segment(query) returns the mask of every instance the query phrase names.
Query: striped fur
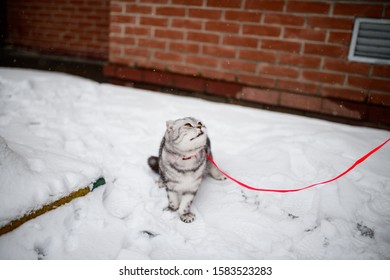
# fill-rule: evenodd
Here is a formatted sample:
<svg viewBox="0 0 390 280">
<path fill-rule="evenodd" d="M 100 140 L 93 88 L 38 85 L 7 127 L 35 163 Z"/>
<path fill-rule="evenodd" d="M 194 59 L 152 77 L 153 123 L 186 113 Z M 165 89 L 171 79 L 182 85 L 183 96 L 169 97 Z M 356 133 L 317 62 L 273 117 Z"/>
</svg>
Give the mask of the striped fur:
<svg viewBox="0 0 390 280">
<path fill-rule="evenodd" d="M 201 183 L 204 175 L 208 174 L 218 180 L 222 180 L 226 178 L 213 166 L 207 160 L 206 153 L 211 154 L 211 150 L 210 141 L 207 135 L 207 129 L 200 121 L 191 117 L 180 119 L 173 121 L 166 121 L 167 128 L 164 136 L 161 142 L 158 157 L 154 156 L 149 157 L 148 163 L 152 170 L 160 175 L 159 186 L 166 188 L 168 199 L 168 205 L 167 210 L 174 211 L 178 211 L 181 221 L 188 223 L 194 221 L 195 216 L 190 210 L 191 205 Z"/>
</svg>

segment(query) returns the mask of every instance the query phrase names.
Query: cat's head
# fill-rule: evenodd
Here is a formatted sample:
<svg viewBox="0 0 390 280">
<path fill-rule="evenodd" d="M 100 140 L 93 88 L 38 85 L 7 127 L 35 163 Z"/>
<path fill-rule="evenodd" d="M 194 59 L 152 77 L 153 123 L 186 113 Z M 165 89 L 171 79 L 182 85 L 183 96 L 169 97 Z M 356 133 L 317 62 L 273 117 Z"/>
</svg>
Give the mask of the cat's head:
<svg viewBox="0 0 390 280">
<path fill-rule="evenodd" d="M 181 151 L 188 151 L 200 148 L 206 146 L 207 136 L 207 130 L 203 123 L 197 119 L 190 117 L 185 118 L 172 121 L 167 121 L 166 124 L 167 128 L 166 133 L 171 144 Z"/>
</svg>

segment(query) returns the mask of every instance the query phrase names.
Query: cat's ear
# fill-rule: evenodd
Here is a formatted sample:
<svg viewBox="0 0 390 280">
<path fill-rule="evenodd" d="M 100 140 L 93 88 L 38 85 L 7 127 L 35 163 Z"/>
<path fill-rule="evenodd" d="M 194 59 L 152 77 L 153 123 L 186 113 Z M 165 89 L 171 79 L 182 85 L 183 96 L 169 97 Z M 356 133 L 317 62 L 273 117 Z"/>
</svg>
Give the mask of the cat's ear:
<svg viewBox="0 0 390 280">
<path fill-rule="evenodd" d="M 166 127 L 168 132 L 172 132 L 173 131 L 173 127 L 174 121 L 170 120 L 166 122 Z"/>
</svg>

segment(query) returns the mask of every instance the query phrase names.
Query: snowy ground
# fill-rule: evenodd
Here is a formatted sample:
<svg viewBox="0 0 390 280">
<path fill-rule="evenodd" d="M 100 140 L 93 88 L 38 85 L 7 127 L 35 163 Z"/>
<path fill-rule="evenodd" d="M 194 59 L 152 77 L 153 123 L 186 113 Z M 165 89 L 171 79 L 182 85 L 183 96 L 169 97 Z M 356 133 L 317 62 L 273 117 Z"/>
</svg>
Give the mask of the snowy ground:
<svg viewBox="0 0 390 280">
<path fill-rule="evenodd" d="M 230 181 L 221 182 L 208 178 L 204 181 L 192 208 L 198 217 L 192 225 L 181 222 L 175 213 L 162 211 L 167 203 L 165 191 L 158 188 L 155 182 L 158 178 L 149 169 L 146 162 L 147 156 L 156 155 L 165 127 L 165 120 L 189 116 L 197 117 L 207 125 L 215 159 L 224 170 L 241 180 L 256 187 L 273 188 L 295 188 L 334 177 L 371 149 L 390 137 L 389 131 L 343 125 L 301 117 L 240 107 L 98 83 L 67 75 L 2 68 L 0 72 L 0 134 L 27 165 L 28 173 L 3 172 L 1 182 L 11 182 L 9 188 L 19 188 L 18 182 L 28 180 L 27 176 L 45 177 L 50 161 L 44 156 L 56 154 L 90 164 L 105 176 L 107 183 L 86 196 L 45 214 L 0 237 L 0 259 L 390 259 L 390 144 L 386 146 L 351 173 L 334 183 L 291 194 L 262 193 L 244 189 Z M 26 197 L 16 190 L 0 194 L 3 200 L 18 202 Z M 59 185 L 84 183 L 85 177 L 73 175 L 70 180 L 61 181 Z M 31 161 L 26 150 L 33 150 L 38 161 Z M 36 190 L 36 195 L 48 195 L 41 188 Z M 68 173 L 74 169 L 63 170 L 63 166 L 59 173 Z M 0 204 L 0 212 L 4 211 L 4 206 Z"/>
</svg>

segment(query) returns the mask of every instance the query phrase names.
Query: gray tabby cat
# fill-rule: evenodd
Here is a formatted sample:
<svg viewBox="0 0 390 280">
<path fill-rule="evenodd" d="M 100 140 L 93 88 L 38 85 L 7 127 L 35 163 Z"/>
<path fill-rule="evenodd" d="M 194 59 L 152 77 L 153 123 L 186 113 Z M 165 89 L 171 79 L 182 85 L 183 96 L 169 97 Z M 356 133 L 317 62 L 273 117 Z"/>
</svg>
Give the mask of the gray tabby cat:
<svg viewBox="0 0 390 280">
<path fill-rule="evenodd" d="M 152 156 L 148 158 L 148 163 L 152 170 L 160 175 L 159 186 L 166 189 L 169 203 L 167 209 L 171 211 L 178 211 L 181 220 L 186 223 L 194 222 L 195 216 L 190 210 L 191 205 L 200 185 L 204 175 L 208 174 L 215 179 L 220 180 L 227 179 L 206 159 L 206 153 L 211 154 L 210 140 L 207 135 L 207 128 L 197 119 L 190 117 L 185 118 L 166 122 L 166 131 L 161 143 L 158 157 Z"/>
</svg>

